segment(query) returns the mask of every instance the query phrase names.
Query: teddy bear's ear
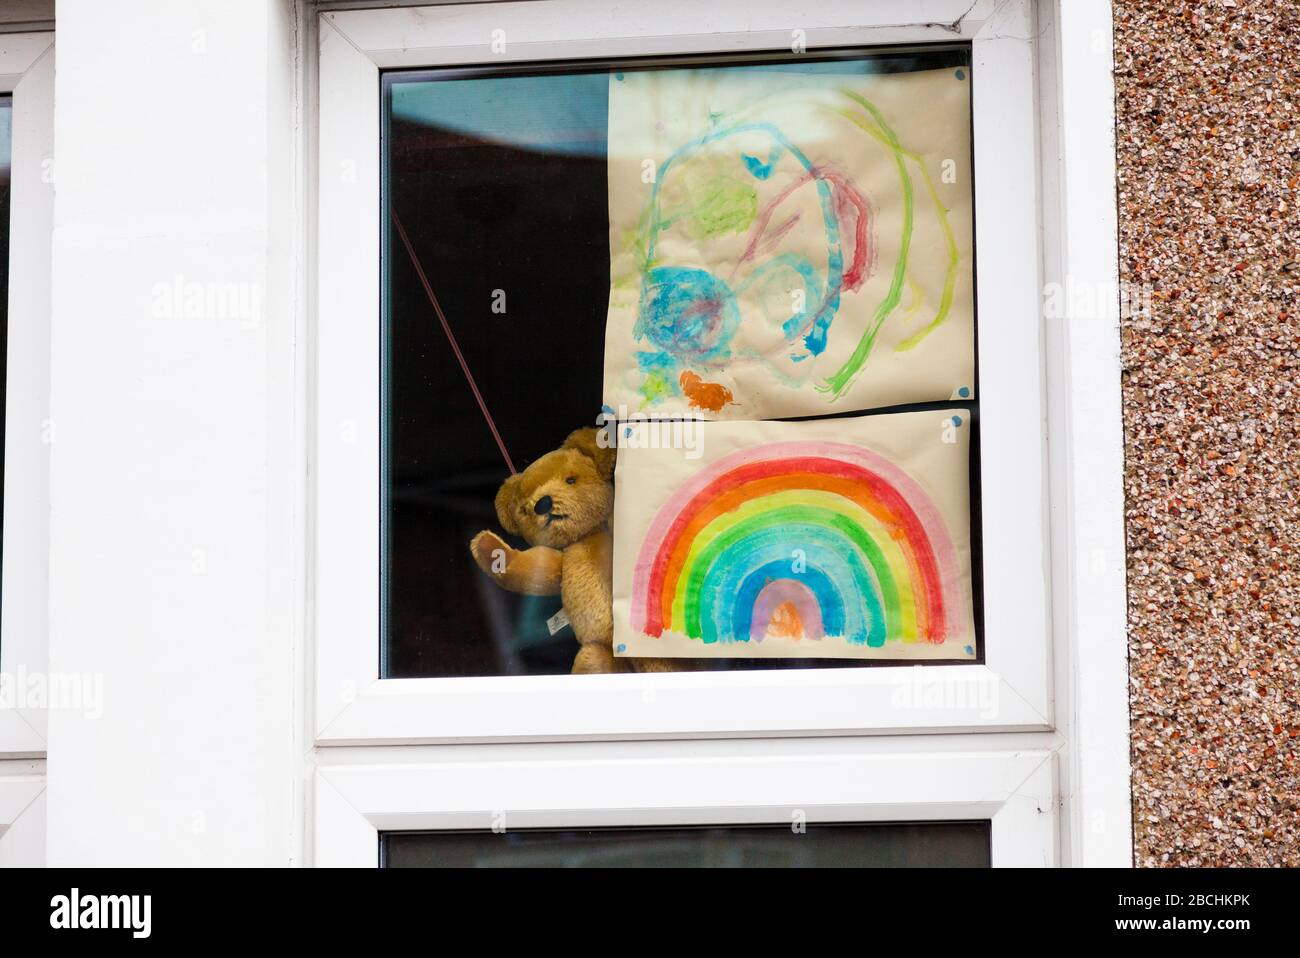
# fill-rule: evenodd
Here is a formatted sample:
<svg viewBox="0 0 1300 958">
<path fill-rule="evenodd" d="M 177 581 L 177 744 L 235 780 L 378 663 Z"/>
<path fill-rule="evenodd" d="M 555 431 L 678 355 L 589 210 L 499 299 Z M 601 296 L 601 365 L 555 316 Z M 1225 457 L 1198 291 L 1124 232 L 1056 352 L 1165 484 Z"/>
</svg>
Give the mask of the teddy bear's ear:
<svg viewBox="0 0 1300 958">
<path fill-rule="evenodd" d="M 506 532 L 516 535 L 520 535 L 521 531 L 516 521 L 515 512 L 517 505 L 518 490 L 521 477 L 516 474 L 508 478 L 501 486 L 495 498 L 495 507 L 500 524 Z"/>
<path fill-rule="evenodd" d="M 589 427 L 577 430 L 570 434 L 563 444 L 563 448 L 570 448 L 578 450 L 595 462 L 598 474 L 607 481 L 612 480 L 616 463 L 617 449 L 607 444 L 607 437 L 604 431 Z"/>
</svg>

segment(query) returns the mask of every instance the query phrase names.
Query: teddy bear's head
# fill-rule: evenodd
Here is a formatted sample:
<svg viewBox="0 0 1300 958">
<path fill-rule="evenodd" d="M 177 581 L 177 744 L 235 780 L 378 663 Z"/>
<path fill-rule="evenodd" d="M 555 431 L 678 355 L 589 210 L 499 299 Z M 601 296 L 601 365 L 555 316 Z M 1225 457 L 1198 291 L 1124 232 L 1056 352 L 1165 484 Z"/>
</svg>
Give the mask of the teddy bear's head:
<svg viewBox="0 0 1300 958">
<path fill-rule="evenodd" d="M 506 531 L 521 536 L 530 544 L 562 549 L 598 530 L 611 517 L 614 497 L 612 482 L 617 450 L 601 446 L 596 428 L 586 428 L 573 432 L 560 448 L 542 456 L 521 473 L 507 479 L 496 496 L 495 505 L 499 521 Z"/>
</svg>

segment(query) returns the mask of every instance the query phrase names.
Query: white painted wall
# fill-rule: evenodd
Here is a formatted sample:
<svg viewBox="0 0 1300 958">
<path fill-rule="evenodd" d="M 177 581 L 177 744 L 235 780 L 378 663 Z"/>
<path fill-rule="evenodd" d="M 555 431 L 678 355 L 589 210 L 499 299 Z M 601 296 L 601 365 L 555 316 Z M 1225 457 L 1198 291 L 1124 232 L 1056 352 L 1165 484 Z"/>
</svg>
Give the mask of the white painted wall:
<svg viewBox="0 0 1300 958">
<path fill-rule="evenodd" d="M 291 0 L 58 0 L 52 415 L 58 435 L 51 454 L 51 671 L 102 673 L 104 713 L 97 721 L 66 710 L 52 714 L 49 733 L 48 854 L 50 865 L 271 865 L 292 863 L 301 843 L 297 793 L 301 614 L 301 441 L 292 419 L 298 385 L 296 223 L 299 216 L 294 95 L 294 15 Z M 167 297 L 179 283 L 212 298 L 194 312 Z M 217 296 L 234 291 L 234 306 L 223 310 Z"/>
</svg>

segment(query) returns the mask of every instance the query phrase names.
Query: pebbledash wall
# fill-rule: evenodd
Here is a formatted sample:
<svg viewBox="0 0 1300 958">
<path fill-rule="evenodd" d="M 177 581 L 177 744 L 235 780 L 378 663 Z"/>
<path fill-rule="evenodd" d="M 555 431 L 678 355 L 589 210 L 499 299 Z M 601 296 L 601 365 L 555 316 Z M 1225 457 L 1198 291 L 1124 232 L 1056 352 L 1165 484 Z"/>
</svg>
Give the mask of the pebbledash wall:
<svg viewBox="0 0 1300 958">
<path fill-rule="evenodd" d="M 1300 4 L 1292 0 L 1221 0 L 1171 3 L 1166 0 L 1119 0 L 1114 4 L 1119 218 L 1122 280 L 1152 290 L 1149 315 L 1129 316 L 1123 326 L 1132 761 L 1135 861 L 1138 865 L 1300 865 L 1300 435 L 1300 327 L 1295 296 L 1300 279 L 1300 147 L 1296 68 L 1300 53 Z"/>
</svg>

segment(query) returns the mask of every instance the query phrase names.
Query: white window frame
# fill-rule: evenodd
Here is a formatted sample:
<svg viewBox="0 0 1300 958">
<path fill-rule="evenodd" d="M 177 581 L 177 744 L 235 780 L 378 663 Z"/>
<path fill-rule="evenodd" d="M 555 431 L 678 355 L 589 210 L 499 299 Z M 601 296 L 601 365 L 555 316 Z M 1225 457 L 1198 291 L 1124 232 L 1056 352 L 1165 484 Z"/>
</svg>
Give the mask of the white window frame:
<svg viewBox="0 0 1300 958">
<path fill-rule="evenodd" d="M 0 673 L 16 684 L 25 684 L 28 677 L 45 676 L 48 668 L 48 625 L 49 458 L 53 427 L 49 420 L 50 269 L 53 222 L 53 180 L 54 33 L 50 32 L 0 33 L 0 93 L 13 95 L 8 314 L 7 386 L 5 409 L 4 528 L 2 607 L 0 611 Z M 0 708 L 0 758 L 37 757 L 45 755 L 47 723 L 45 707 Z"/>
<path fill-rule="evenodd" d="M 1058 754 L 1059 853 L 1045 840 L 1030 857 L 1014 852 L 1010 828 L 995 828 L 995 864 L 1033 857 L 1044 863 L 1120 865 L 1131 863 L 1118 306 L 1100 297 L 1100 313 L 1042 320 L 1044 283 L 1071 283 L 1117 291 L 1110 7 L 1107 0 L 851 0 L 660 1 L 652 9 L 554 0 L 348 10 L 345 3 L 320 3 L 307 31 L 308 115 L 316 188 L 310 467 L 313 480 L 310 598 L 314 647 L 308 702 L 318 772 L 314 794 L 316 863 L 375 864 L 377 828 L 464 827 L 429 787 L 451 755 L 511 763 L 560 748 L 611 748 L 606 760 L 627 761 L 685 740 L 760 738 L 773 754 L 837 743 L 897 761 L 901 749 L 944 742 L 949 771 L 930 797 L 873 793 L 852 806 L 852 815 L 952 818 L 995 807 L 963 786 L 971 755 L 989 761 L 1011 748 Z M 985 665 L 637 675 L 379 679 L 379 536 L 380 68 L 785 49 L 797 27 L 812 48 L 969 41 L 972 46 L 985 574 Z M 634 809 L 592 804 L 561 824 L 636 824 Z M 698 795 L 679 794 L 683 815 L 714 807 Z M 494 57 L 489 47 L 495 29 L 506 30 L 507 53 Z M 1005 805 L 1019 792 L 1009 778 L 999 784 Z M 769 807 L 750 795 L 737 809 Z M 693 740 L 690 755 L 714 743 Z"/>
<path fill-rule="evenodd" d="M 488 58 L 494 24 L 523 40 L 506 46 L 510 60 L 624 56 L 689 51 L 790 48 L 790 28 L 775 33 L 760 22 L 738 33 L 739 17 L 712 9 L 716 24 L 702 22 L 698 3 L 657 3 L 654 16 L 583 17 L 580 3 L 558 2 L 327 13 L 320 35 L 320 168 L 318 338 L 317 532 L 318 738 L 332 742 L 556 739 L 570 737 L 883 732 L 965 728 L 1046 729 L 1053 725 L 1049 657 L 1045 404 L 1041 366 L 1024 362 L 1025 342 L 1037 354 L 1039 338 L 1038 206 L 1035 193 L 1036 125 L 1032 62 L 1027 2 L 1005 3 L 996 18 L 966 19 L 951 37 L 931 26 L 898 27 L 905 3 L 860 4 L 856 27 L 808 26 L 808 48 L 966 38 L 972 43 L 975 170 L 976 208 L 1000 213 L 977 217 L 981 438 L 983 483 L 985 664 L 926 667 L 925 683 L 952 687 L 931 700 L 952 703 L 987 685 L 994 708 L 899 709 L 897 703 L 916 679 L 910 668 L 829 669 L 585 677 L 545 676 L 379 680 L 379 510 L 379 152 L 380 67 L 444 65 Z M 754 20 L 783 4 L 748 5 Z M 818 14 L 845 14 L 840 3 L 818 5 Z M 969 3 L 951 3 L 958 16 Z"/>
<path fill-rule="evenodd" d="M 1045 867 L 1056 864 L 1054 755 L 1047 750 L 878 752 L 862 740 L 825 740 L 817 742 L 711 741 L 682 750 L 679 742 L 638 743 L 631 755 L 618 743 L 422 748 L 402 762 L 380 754 L 318 768 L 314 779 L 315 863 L 318 867 L 376 867 L 379 863 L 379 834 L 387 830 L 580 828 L 770 823 L 990 821 L 993 866 Z"/>
</svg>

